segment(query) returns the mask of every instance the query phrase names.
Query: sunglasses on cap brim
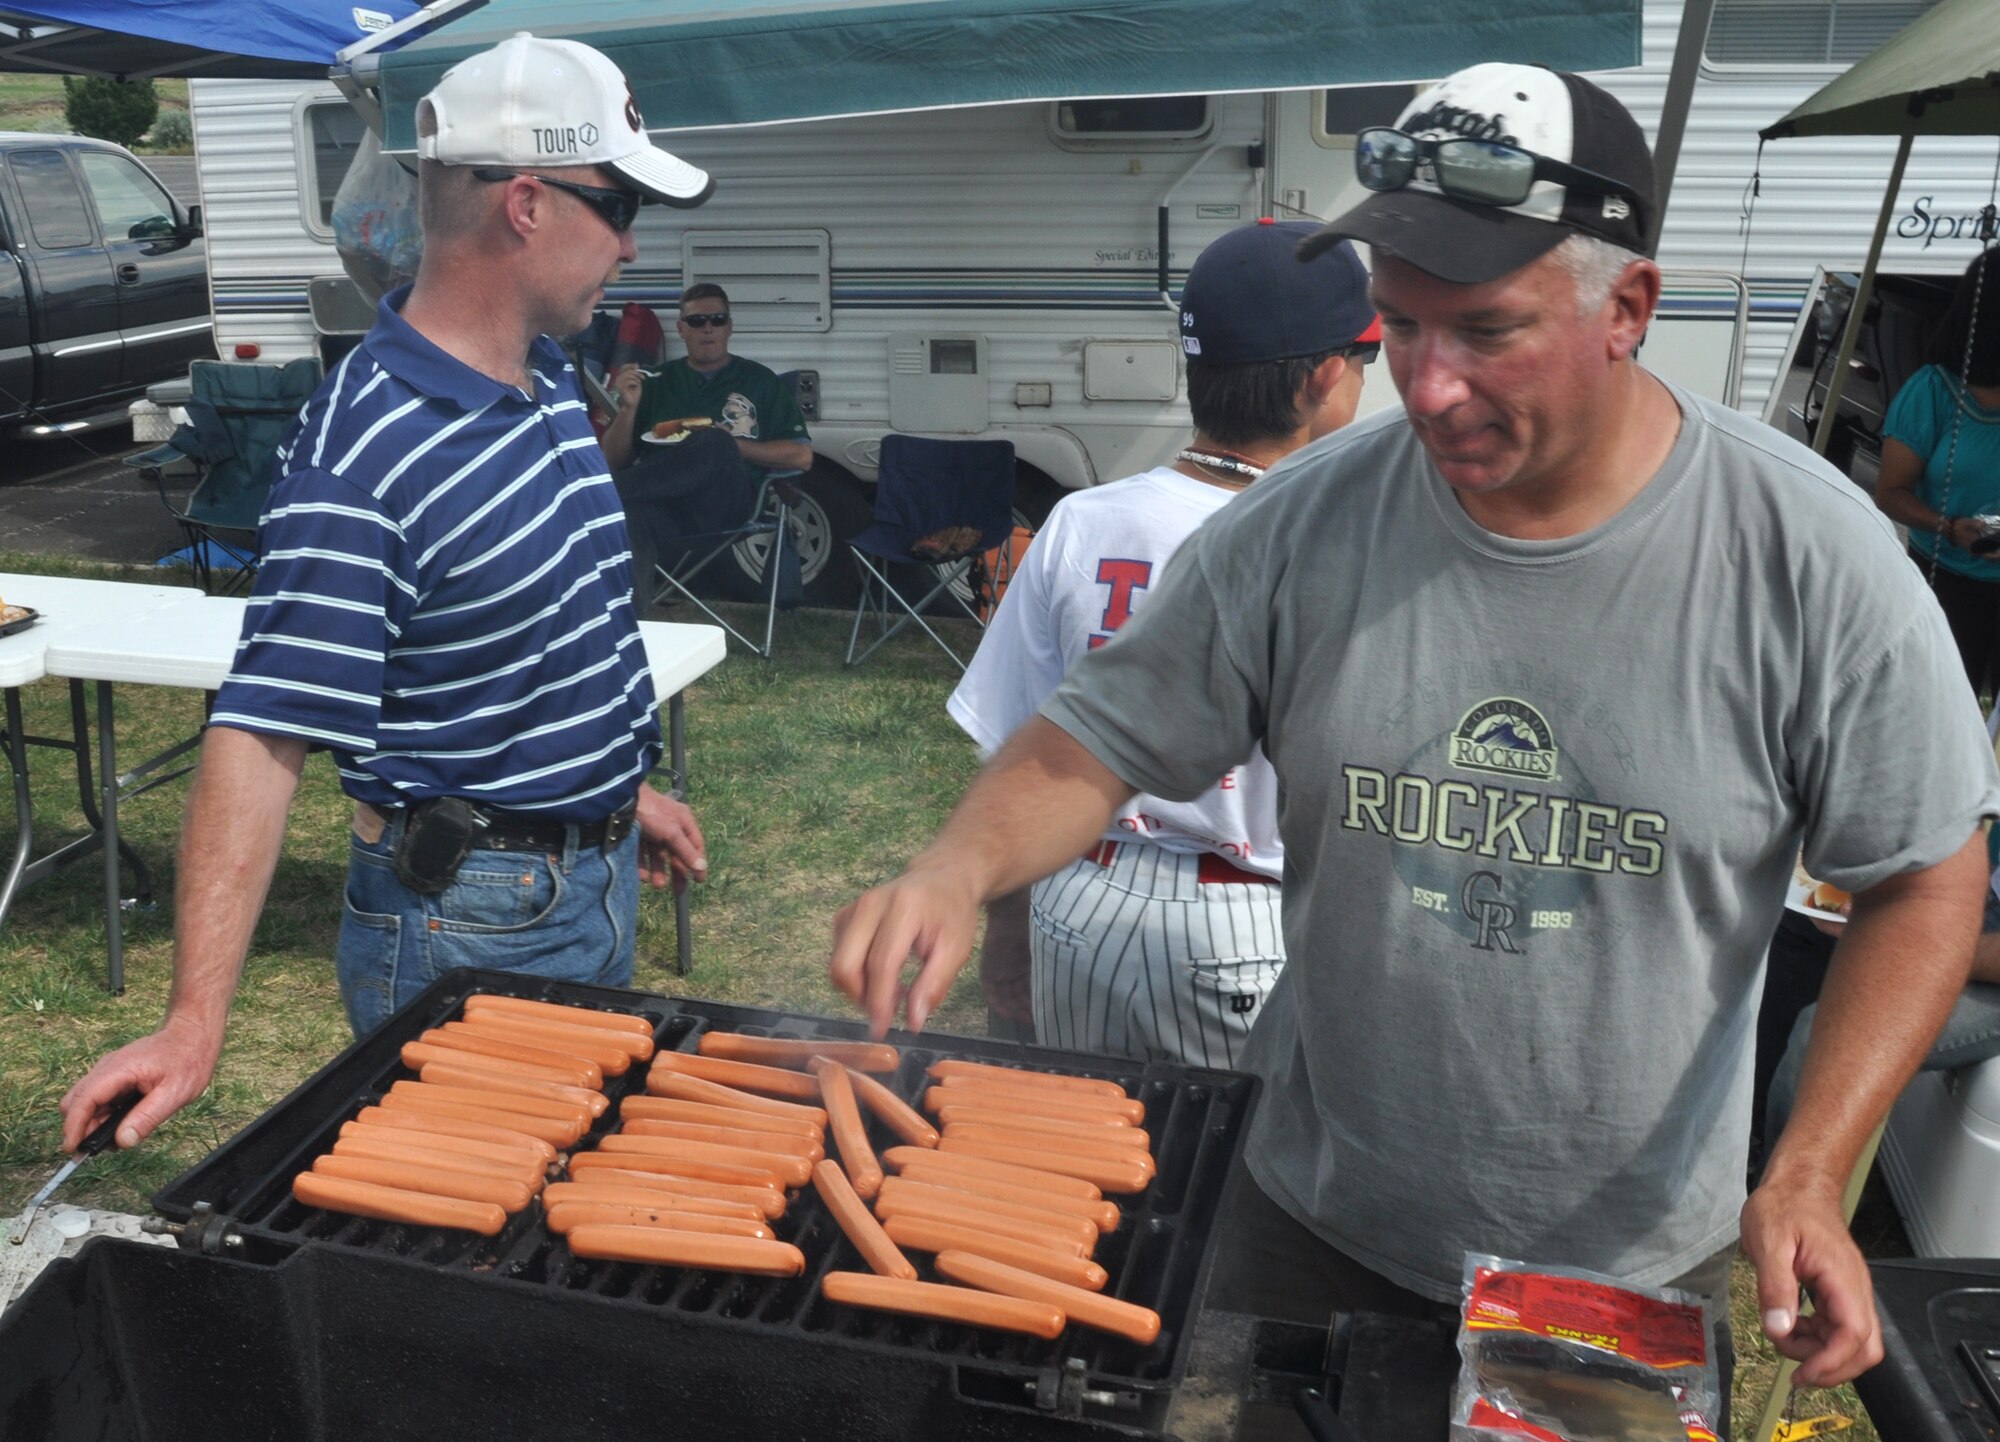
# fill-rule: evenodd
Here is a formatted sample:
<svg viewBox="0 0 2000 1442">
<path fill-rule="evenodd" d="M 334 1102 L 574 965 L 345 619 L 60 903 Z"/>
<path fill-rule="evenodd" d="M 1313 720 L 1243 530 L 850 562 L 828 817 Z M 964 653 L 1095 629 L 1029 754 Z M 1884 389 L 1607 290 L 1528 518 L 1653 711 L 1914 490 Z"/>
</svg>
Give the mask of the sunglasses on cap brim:
<svg viewBox="0 0 2000 1442">
<path fill-rule="evenodd" d="M 1429 178 L 1446 197 L 1474 204 L 1508 208 L 1526 201 L 1536 181 L 1548 181 L 1587 193 L 1620 197 L 1637 208 L 1645 203 L 1637 191 L 1622 182 L 1506 143 L 1463 137 L 1424 139 L 1390 127 L 1370 127 L 1357 132 L 1354 158 L 1356 177 L 1365 188 L 1382 193 L 1403 188 L 1426 166 Z"/>
<path fill-rule="evenodd" d="M 622 234 L 632 229 L 645 198 L 630 190 L 591 186 L 534 173 L 497 169 L 478 169 L 473 172 L 474 178 L 482 182 L 503 183 L 516 178 L 527 178 L 575 196 L 598 215 L 614 232 Z"/>
</svg>

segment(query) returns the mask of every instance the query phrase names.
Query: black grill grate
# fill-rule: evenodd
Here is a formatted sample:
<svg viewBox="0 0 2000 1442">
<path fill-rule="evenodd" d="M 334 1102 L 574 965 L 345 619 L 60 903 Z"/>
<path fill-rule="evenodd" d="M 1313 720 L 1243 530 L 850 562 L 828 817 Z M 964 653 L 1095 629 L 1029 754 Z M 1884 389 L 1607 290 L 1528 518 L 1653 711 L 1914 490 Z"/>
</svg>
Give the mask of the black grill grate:
<svg viewBox="0 0 2000 1442">
<path fill-rule="evenodd" d="M 606 1319 L 657 1310 L 735 1334 L 747 1329 L 799 1341 L 830 1340 L 908 1359 L 963 1365 L 1020 1381 L 1026 1407 L 1034 1380 L 1080 1362 L 1094 1391 L 1125 1394 L 1142 1418 L 1160 1413 L 1183 1372 L 1217 1209 L 1244 1139 L 1257 1083 L 1239 1074 L 1059 1052 L 982 1039 L 891 1034 L 903 1057 L 897 1073 L 881 1078 L 909 1102 L 918 1101 L 931 1062 L 948 1056 L 1114 1079 L 1144 1103 L 1158 1175 L 1144 1194 L 1118 1198 L 1123 1224 L 1100 1243 L 1095 1259 L 1111 1274 L 1106 1293 L 1155 1309 L 1164 1323 L 1151 1347 L 1075 1327 L 1054 1342 L 837 1306 L 821 1297 L 818 1282 L 827 1271 L 866 1269 L 810 1187 L 797 1192 L 773 1231 L 805 1252 L 807 1271 L 799 1278 L 767 1278 L 578 1259 L 542 1225 L 539 1202 L 513 1218 L 498 1237 L 385 1223 L 307 1208 L 290 1198 L 290 1178 L 332 1145 L 341 1124 L 410 1073 L 399 1062 L 402 1043 L 458 1014 L 467 993 L 493 991 L 636 1013 L 652 1021 L 658 1048 L 692 1052 L 708 1028 L 765 1035 L 853 1040 L 864 1035 L 858 1023 L 479 972 L 458 972 L 446 977 L 153 1199 L 157 1211 L 184 1219 L 204 1200 L 232 1221 L 252 1255 L 278 1258 L 304 1247 L 364 1252 L 493 1280 L 497 1296 L 526 1288 L 601 1303 Z M 643 1089 L 645 1065 L 637 1064 L 624 1076 L 605 1080 L 613 1100 Z M 614 1105 L 579 1149 L 617 1124 Z M 898 1142 L 871 1118 L 870 1131 L 879 1149 Z M 929 1278 L 927 1256 L 912 1257 Z"/>
</svg>

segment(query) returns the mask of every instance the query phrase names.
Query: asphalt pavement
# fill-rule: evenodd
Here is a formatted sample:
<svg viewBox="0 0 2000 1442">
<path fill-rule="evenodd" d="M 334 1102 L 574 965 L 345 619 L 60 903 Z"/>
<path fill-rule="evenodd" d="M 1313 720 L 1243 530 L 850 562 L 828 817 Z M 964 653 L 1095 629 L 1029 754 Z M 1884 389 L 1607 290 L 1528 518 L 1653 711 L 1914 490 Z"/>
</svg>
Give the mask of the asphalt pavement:
<svg viewBox="0 0 2000 1442">
<path fill-rule="evenodd" d="M 133 444 L 128 425 L 103 431 L 37 441 L 0 439 L 0 552 L 76 557 L 116 563 L 148 565 L 186 544 L 178 527 L 163 505 L 158 490 L 135 469 L 123 464 L 123 457 L 151 448 Z"/>
</svg>

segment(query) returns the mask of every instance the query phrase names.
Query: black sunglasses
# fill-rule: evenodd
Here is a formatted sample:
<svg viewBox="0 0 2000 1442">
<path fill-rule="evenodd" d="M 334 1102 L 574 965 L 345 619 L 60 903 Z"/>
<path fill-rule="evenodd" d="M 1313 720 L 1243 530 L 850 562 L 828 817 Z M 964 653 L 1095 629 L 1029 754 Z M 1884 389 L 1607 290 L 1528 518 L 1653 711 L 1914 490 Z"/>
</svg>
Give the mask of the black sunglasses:
<svg viewBox="0 0 2000 1442">
<path fill-rule="evenodd" d="M 1358 132 L 1354 154 L 1356 177 L 1365 188 L 1380 192 L 1404 188 L 1423 165 L 1429 165 L 1429 177 L 1446 196 L 1471 203 L 1500 207 L 1518 205 L 1527 199 L 1536 180 L 1548 180 L 1589 193 L 1624 198 L 1636 208 L 1646 203 L 1636 190 L 1622 182 L 1505 143 L 1461 137 L 1423 139 L 1390 127 L 1369 127 Z"/>
<path fill-rule="evenodd" d="M 632 229 L 644 199 L 632 190 L 589 186 L 539 174 L 501 169 L 478 169 L 473 172 L 474 178 L 482 182 L 501 183 L 523 176 L 574 195 L 597 214 L 614 232 L 622 234 Z"/>
<path fill-rule="evenodd" d="M 719 328 L 728 326 L 731 322 L 731 315 L 727 310 L 720 312 L 683 315 L 678 319 L 693 328 Z"/>
</svg>

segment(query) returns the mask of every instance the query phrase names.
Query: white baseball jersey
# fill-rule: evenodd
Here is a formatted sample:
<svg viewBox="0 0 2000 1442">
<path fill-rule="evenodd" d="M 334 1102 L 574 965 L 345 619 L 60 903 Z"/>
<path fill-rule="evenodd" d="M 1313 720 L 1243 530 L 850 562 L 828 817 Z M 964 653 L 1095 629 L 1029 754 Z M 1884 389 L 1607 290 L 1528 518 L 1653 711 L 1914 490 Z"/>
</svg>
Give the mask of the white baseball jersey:
<svg viewBox="0 0 2000 1442">
<path fill-rule="evenodd" d="M 1199 525 L 1238 494 L 1162 467 L 1116 482 L 1070 494 L 1058 504 L 1028 549 L 966 673 L 948 703 L 949 714 L 989 755 L 1036 712 L 1079 658 L 1108 640 L 1142 603 L 1176 550 Z M 1179 853 L 1214 852 L 1246 870 L 1278 879 L 1284 858 L 1276 820 L 1277 780 L 1261 750 L 1223 776 L 1219 785 L 1192 802 L 1171 802 L 1142 793 L 1121 809 L 1105 833 L 1107 840 L 1141 839 Z"/>
<path fill-rule="evenodd" d="M 1284 962 L 1279 878 L 1284 860 L 1276 822 L 1276 777 L 1260 749 L 1194 802 L 1176 803 L 1141 794 L 1117 813 L 1104 836 L 1121 844 L 1109 859 L 1080 859 L 1033 887 L 1029 944 L 1036 1037 L 1044 1045 L 1231 1068 Z M 1106 642 L 1142 602 L 1181 543 L 1237 493 L 1162 468 L 1064 498 L 1028 549 L 966 674 L 947 705 L 951 715 L 988 754 L 1029 719 L 1084 653 Z M 1207 853 L 1269 881 L 1201 879 Z"/>
</svg>

